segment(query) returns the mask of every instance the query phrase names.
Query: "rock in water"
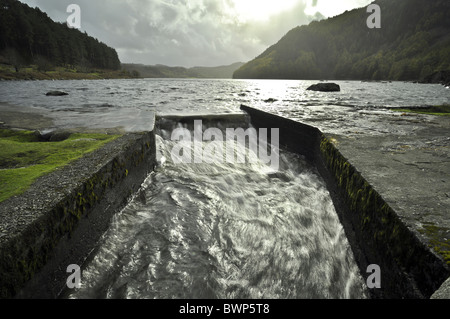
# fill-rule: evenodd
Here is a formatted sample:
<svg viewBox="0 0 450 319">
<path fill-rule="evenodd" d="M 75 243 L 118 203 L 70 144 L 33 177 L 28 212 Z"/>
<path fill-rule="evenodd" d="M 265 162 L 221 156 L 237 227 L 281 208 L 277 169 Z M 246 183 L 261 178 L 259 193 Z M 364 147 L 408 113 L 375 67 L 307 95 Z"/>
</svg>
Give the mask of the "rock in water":
<svg viewBox="0 0 450 319">
<path fill-rule="evenodd" d="M 52 131 L 51 130 L 42 132 L 38 130 L 39 131 L 35 131 L 35 135 L 41 143 L 42 142 L 60 142 L 65 140 L 69 138 L 71 134 L 70 132 L 62 130 Z"/>
<path fill-rule="evenodd" d="M 340 91 L 340 87 L 338 84 L 332 83 L 320 83 L 318 84 L 317 84 L 310 86 L 307 90 L 315 91 L 330 92 L 338 92 Z"/>
<path fill-rule="evenodd" d="M 60 91 L 51 91 L 47 93 L 46 92 L 46 96 L 62 96 L 69 95 L 68 93 Z"/>
</svg>

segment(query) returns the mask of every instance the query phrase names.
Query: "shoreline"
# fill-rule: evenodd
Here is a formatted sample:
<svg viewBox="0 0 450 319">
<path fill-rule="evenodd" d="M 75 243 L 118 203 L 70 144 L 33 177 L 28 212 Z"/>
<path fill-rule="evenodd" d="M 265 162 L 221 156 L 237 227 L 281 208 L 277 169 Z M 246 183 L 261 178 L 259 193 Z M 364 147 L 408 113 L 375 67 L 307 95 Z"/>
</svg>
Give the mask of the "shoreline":
<svg viewBox="0 0 450 319">
<path fill-rule="evenodd" d="M 37 66 L 33 65 L 25 66 L 17 72 L 10 65 L 0 64 L 0 81 L 26 81 L 49 80 L 91 80 L 114 79 L 130 79 L 137 78 L 129 72 L 124 70 L 91 69 L 86 73 L 75 68 L 59 67 L 55 67 L 47 71 L 41 71 L 37 69 Z"/>
<path fill-rule="evenodd" d="M 200 77 L 179 77 L 175 76 L 153 77 L 145 77 L 134 74 L 130 71 L 123 68 L 120 70 L 114 70 L 92 69 L 89 73 L 66 67 L 54 67 L 53 70 L 45 71 L 38 71 L 36 65 L 23 66 L 19 72 L 15 72 L 12 66 L 0 63 L 0 81 L 19 81 L 62 80 L 93 80 L 116 79 L 211 79 L 246 80 L 259 80 L 292 81 L 313 81 L 322 82 L 345 81 L 371 83 L 380 83 L 387 84 L 395 82 L 410 83 L 425 85 L 436 85 L 449 86 L 445 82 L 439 81 L 434 81 L 426 82 L 421 79 L 407 80 L 392 80 L 388 79 L 378 80 L 356 79 L 318 79 L 314 80 L 308 79 L 248 79 L 222 78 Z"/>
</svg>

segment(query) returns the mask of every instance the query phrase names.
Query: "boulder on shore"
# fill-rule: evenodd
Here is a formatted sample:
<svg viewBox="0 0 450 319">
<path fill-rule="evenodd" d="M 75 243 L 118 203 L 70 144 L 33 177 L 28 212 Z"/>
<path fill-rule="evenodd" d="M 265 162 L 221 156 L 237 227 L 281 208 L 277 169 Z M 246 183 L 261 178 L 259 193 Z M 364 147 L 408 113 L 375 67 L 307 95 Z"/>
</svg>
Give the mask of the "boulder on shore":
<svg viewBox="0 0 450 319">
<path fill-rule="evenodd" d="M 340 91 L 340 87 L 338 84 L 332 83 L 320 83 L 318 84 L 317 84 L 310 86 L 307 90 L 315 91 L 330 92 L 338 92 Z"/>
<path fill-rule="evenodd" d="M 60 91 L 51 91 L 49 92 L 48 93 L 47 91 L 46 96 L 62 96 L 69 95 L 68 93 Z"/>
<path fill-rule="evenodd" d="M 69 138 L 71 134 L 71 132 L 62 130 L 58 130 L 52 131 L 51 130 L 47 131 L 42 131 L 36 130 L 34 133 L 40 142 L 60 142 L 65 140 Z"/>
</svg>

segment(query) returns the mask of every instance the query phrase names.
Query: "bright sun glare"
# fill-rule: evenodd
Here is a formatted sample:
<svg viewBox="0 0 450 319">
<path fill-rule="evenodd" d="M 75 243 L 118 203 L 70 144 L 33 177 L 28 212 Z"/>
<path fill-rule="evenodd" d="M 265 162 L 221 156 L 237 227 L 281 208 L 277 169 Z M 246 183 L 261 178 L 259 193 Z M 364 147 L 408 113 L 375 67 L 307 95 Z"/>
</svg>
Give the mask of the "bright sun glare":
<svg viewBox="0 0 450 319">
<path fill-rule="evenodd" d="M 284 11 L 294 8 L 295 5 L 303 2 L 300 0 L 232 0 L 236 11 L 241 18 L 247 20 L 267 20 L 269 17 Z M 312 0 L 303 0 L 305 6 L 305 13 L 309 15 L 314 15 L 317 11 L 327 17 L 331 17 L 342 13 L 346 10 L 349 10 L 356 7 L 360 7 L 368 4 L 373 0 L 320 0 L 316 1 Z"/>
<path fill-rule="evenodd" d="M 242 18 L 254 20 L 264 20 L 273 15 L 282 12 L 291 8 L 300 1 L 298 0 L 231 0 L 234 2 L 236 10 Z"/>
</svg>

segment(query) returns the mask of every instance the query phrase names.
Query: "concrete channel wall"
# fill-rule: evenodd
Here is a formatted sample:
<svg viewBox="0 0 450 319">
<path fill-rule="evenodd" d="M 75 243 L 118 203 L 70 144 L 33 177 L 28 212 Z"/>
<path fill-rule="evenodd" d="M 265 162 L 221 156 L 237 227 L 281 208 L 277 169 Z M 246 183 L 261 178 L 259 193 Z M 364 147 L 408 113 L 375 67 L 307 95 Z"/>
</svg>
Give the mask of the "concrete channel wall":
<svg viewBox="0 0 450 319">
<path fill-rule="evenodd" d="M 52 299 L 57 298 L 66 287 L 66 280 L 72 274 L 67 272 L 67 267 L 74 264 L 81 266 L 108 227 L 112 216 L 121 210 L 138 190 L 156 163 L 156 152 L 154 128 L 148 132 L 136 133 L 128 133 L 80 159 L 40 179 L 23 195 L 15 197 L 0 204 L 0 231 L 0 298 Z"/>
<path fill-rule="evenodd" d="M 315 166 L 327 185 L 331 196 L 352 248 L 363 277 L 367 278 L 367 265 L 378 264 L 382 270 L 381 288 L 370 290 L 373 298 L 428 298 L 433 295 L 448 299 L 448 288 L 438 289 L 450 274 L 447 264 L 405 225 L 374 187 L 370 185 L 354 165 L 342 155 L 331 139 L 317 128 L 248 107 L 242 106 L 244 114 L 207 116 L 159 117 L 157 127 L 148 132 L 127 134 L 93 153 L 60 170 L 41 179 L 24 194 L 0 204 L 0 291 L 0 298 L 58 298 L 66 286 L 67 266 L 73 264 L 82 265 L 108 227 L 112 216 L 123 208 L 133 194 L 137 191 L 156 163 L 155 130 L 173 129 L 173 122 L 189 124 L 196 119 L 202 119 L 205 125 L 221 123 L 227 127 L 231 125 L 245 127 L 250 123 L 257 128 L 280 128 L 280 147 L 304 156 Z"/>
<path fill-rule="evenodd" d="M 315 165 L 328 187 L 338 214 L 343 225 L 352 248 L 363 278 L 368 278 L 367 267 L 373 263 L 381 267 L 381 289 L 370 289 L 371 297 L 376 298 L 430 298 L 450 275 L 450 271 L 445 261 L 418 238 L 401 220 L 397 214 L 384 200 L 374 187 L 368 183 L 358 170 L 340 152 L 329 137 L 322 133 L 319 129 L 291 120 L 257 110 L 243 105 L 241 109 L 250 115 L 252 124 L 257 128 L 280 128 L 280 146 L 298 154 L 305 156 L 311 163 Z"/>
</svg>

